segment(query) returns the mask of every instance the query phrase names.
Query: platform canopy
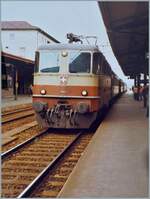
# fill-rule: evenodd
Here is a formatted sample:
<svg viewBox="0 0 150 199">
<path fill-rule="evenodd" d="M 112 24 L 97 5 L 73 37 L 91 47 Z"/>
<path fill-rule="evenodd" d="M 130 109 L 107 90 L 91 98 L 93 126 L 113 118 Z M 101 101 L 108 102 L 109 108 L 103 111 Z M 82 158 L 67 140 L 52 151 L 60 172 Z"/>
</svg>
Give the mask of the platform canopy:
<svg viewBox="0 0 150 199">
<path fill-rule="evenodd" d="M 7 90 L 10 88 L 14 88 L 16 80 L 17 78 L 18 84 L 18 94 L 27 94 L 28 87 L 33 83 L 33 79 L 34 67 L 35 64 L 33 60 L 28 59 L 18 56 L 14 55 L 4 52 L 2 52 L 1 55 L 2 68 L 1 72 L 2 78 L 2 89 L 6 89 Z M 15 73 L 17 72 L 17 77 L 14 76 L 16 75 Z M 12 83 L 7 83 L 10 81 Z"/>
<path fill-rule="evenodd" d="M 101 11 L 102 15 L 107 31 L 110 42 L 115 55 L 123 71 L 126 76 L 130 76 L 130 78 L 134 78 L 137 75 L 141 73 L 148 73 L 148 57 L 149 59 L 148 49 L 148 2 L 140 2 L 136 1 L 128 2 L 107 2 L 99 1 L 98 4 Z"/>
</svg>

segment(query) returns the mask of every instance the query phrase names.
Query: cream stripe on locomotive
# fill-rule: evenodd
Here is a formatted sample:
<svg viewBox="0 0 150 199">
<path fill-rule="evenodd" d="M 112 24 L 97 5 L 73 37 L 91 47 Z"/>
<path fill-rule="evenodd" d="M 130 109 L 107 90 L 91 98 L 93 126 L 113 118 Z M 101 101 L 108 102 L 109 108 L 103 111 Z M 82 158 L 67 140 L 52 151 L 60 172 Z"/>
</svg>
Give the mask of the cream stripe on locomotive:
<svg viewBox="0 0 150 199">
<path fill-rule="evenodd" d="M 33 97 L 37 97 L 50 98 L 71 98 L 84 99 L 99 99 L 102 97 L 98 96 L 67 96 L 53 95 L 42 95 L 34 94 Z"/>
<path fill-rule="evenodd" d="M 34 75 L 34 85 L 43 85 L 47 84 L 52 85 L 61 85 L 78 86 L 98 86 L 99 78 L 94 75 L 80 75 L 74 74 L 76 75 L 64 74 L 48 74 L 44 74 L 40 75 L 40 73 Z"/>
</svg>

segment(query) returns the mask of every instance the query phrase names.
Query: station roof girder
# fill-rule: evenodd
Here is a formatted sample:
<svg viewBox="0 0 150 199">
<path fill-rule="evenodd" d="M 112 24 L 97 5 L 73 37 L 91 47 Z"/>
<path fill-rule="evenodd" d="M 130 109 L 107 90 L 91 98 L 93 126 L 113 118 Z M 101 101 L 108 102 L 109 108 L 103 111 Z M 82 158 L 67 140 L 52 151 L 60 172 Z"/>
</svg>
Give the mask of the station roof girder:
<svg viewBox="0 0 150 199">
<path fill-rule="evenodd" d="M 98 4 L 101 11 L 104 22 L 112 48 L 117 59 L 125 75 L 129 76 L 133 76 L 139 73 L 148 73 L 148 61 L 146 57 L 146 53 L 148 53 L 148 2 L 107 2 L 100 1 Z"/>
<path fill-rule="evenodd" d="M 2 58 L 2 62 L 7 59 L 8 60 L 14 61 L 22 63 L 34 65 L 34 61 L 26 58 L 21 57 L 11 54 L 4 52 L 1 53 Z"/>
</svg>

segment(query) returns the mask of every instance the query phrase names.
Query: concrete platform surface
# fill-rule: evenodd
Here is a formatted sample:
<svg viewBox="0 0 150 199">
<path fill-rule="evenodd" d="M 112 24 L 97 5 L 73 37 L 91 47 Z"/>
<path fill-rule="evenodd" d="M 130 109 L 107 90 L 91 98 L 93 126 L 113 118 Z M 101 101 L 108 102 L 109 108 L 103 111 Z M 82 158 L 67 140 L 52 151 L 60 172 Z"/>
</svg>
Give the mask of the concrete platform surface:
<svg viewBox="0 0 150 199">
<path fill-rule="evenodd" d="M 58 197 L 127 197 L 148 197 L 148 127 L 148 120 L 146 117 L 146 111 L 143 107 L 143 104 L 140 102 L 134 101 L 132 95 L 126 95 L 122 96 L 112 108 L 104 121 L 97 130 L 97 131 L 77 165 L 60 193 Z"/>
</svg>

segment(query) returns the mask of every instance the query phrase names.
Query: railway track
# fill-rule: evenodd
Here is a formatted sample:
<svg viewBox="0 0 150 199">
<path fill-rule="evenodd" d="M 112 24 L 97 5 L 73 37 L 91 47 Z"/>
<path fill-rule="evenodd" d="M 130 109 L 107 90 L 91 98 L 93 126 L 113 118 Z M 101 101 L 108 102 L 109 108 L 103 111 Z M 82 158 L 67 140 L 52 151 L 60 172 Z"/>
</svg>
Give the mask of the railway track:
<svg viewBox="0 0 150 199">
<path fill-rule="evenodd" d="M 6 116 L 12 114 L 17 113 L 28 110 L 32 110 L 32 106 L 26 106 L 28 107 L 23 107 L 16 109 L 2 112 L 2 116 Z"/>
<path fill-rule="evenodd" d="M 2 114 L 2 124 L 6 124 L 6 123 L 10 122 L 24 118 L 31 116 L 35 115 L 34 114 L 34 112 L 32 108 L 33 107 L 27 107 L 25 108 L 21 108 L 17 110 L 7 112 Z"/>
<path fill-rule="evenodd" d="M 43 128 L 37 125 L 33 126 L 30 126 L 30 124 L 35 124 L 33 123 L 29 123 L 29 126 L 27 127 L 28 124 L 24 126 L 23 130 L 21 129 L 20 131 L 16 131 L 16 129 L 12 129 L 13 132 L 14 130 L 14 135 L 12 131 L 12 134 L 9 134 L 9 132 L 3 133 L 2 136 L 2 144 L 1 149 L 2 153 L 12 148 L 30 138 L 33 136 L 37 135 L 45 129 L 41 129 Z M 4 140 L 8 138 L 8 141 L 4 141 Z M 10 137 L 10 141 L 9 139 Z M 20 130 L 20 127 L 19 128 Z"/>
<path fill-rule="evenodd" d="M 68 178 L 76 165 L 79 159 L 82 155 L 86 147 L 91 139 L 93 135 L 91 134 L 83 134 L 85 135 L 81 135 L 77 141 L 71 146 L 68 152 L 64 154 L 62 158 L 58 161 L 57 165 L 50 169 L 49 170 L 47 173 L 47 175 L 43 177 L 43 179 L 34 186 L 30 188 L 30 192 L 22 192 L 24 193 L 20 194 L 20 198 L 25 197 L 35 198 L 39 198 L 58 197 L 59 193 L 63 187 Z"/>
<path fill-rule="evenodd" d="M 72 148 L 79 138 L 82 138 L 82 133 L 75 134 L 73 133 L 53 133 L 48 130 L 38 135 L 33 137 L 25 142 L 2 154 L 2 197 L 16 197 L 20 198 L 23 197 L 27 197 L 32 194 L 33 191 L 39 186 L 39 182 L 42 182 L 45 176 L 49 176 L 49 172 L 53 171 L 54 167 L 58 167 L 57 165 L 59 162 L 71 148 Z M 61 179 L 59 176 L 59 180 Z M 85 147 L 80 147 L 83 148 Z"/>
</svg>

